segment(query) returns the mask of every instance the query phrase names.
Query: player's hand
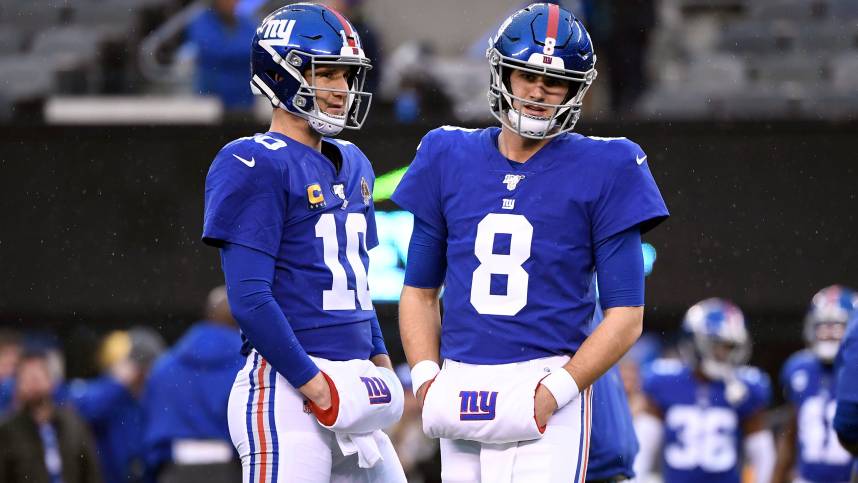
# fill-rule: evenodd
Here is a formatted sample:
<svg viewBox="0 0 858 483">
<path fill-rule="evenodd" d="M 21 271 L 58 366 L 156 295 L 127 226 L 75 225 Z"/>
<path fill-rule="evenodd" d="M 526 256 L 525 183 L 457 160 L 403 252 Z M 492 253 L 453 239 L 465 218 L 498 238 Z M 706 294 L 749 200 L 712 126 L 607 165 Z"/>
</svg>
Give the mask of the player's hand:
<svg viewBox="0 0 858 483">
<path fill-rule="evenodd" d="M 547 423 L 551 416 L 557 408 L 557 403 L 553 395 L 546 387 L 539 383 L 534 398 L 534 415 L 539 428 L 543 428 Z"/>
<path fill-rule="evenodd" d="M 424 382 L 418 390 L 416 394 L 416 398 L 418 402 L 418 406 L 422 412 L 423 405 L 425 400 L 426 394 L 429 388 L 434 381 L 434 378 L 428 381 Z"/>
<path fill-rule="evenodd" d="M 322 372 L 320 371 L 309 381 L 297 389 L 301 392 L 301 393 L 321 409 L 326 410 L 332 406 L 331 393 L 329 385 Z"/>
</svg>

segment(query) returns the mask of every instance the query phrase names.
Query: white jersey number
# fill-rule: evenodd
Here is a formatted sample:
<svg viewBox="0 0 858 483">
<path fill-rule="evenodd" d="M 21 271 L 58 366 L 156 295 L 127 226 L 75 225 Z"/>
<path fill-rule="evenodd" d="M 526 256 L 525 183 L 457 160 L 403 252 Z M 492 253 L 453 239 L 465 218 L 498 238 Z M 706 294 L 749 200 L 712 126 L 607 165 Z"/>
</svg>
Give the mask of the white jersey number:
<svg viewBox="0 0 858 483">
<path fill-rule="evenodd" d="M 809 463 L 817 463 L 833 465 L 847 465 L 851 459 L 850 455 L 840 444 L 833 427 L 833 418 L 836 411 L 836 401 L 820 396 L 814 396 L 805 400 L 800 408 L 798 416 L 799 439 L 801 444 L 802 459 Z"/>
<path fill-rule="evenodd" d="M 529 275 L 521 265 L 530 258 L 533 233 L 533 225 L 522 215 L 492 213 L 485 216 L 477 226 L 474 252 L 480 263 L 472 276 L 470 301 L 479 314 L 515 316 L 527 303 Z M 510 254 L 493 254 L 493 246 L 497 234 L 510 234 Z M 490 293 L 492 274 L 507 276 L 506 294 L 498 295 Z"/>
<path fill-rule="evenodd" d="M 668 444 L 665 449 L 665 461 L 671 467 L 682 470 L 688 470 L 698 467 L 708 472 L 722 472 L 730 470 L 737 464 L 737 450 L 735 442 L 735 436 L 737 429 L 737 416 L 735 412 L 725 408 L 713 407 L 703 408 L 695 406 L 674 406 L 668 411 L 665 421 L 666 426 L 676 432 L 676 441 Z"/>
<path fill-rule="evenodd" d="M 361 250 L 366 253 L 366 242 L 367 222 L 363 213 L 349 213 L 345 221 L 346 247 L 346 257 L 355 276 L 355 284 L 356 290 L 349 289 L 346 272 L 339 259 L 339 243 L 335 216 L 329 212 L 321 215 L 319 220 L 315 226 L 315 235 L 323 240 L 324 261 L 331 272 L 333 281 L 332 289 L 323 291 L 323 310 L 355 310 L 356 306 L 355 299 L 358 301 L 362 310 L 372 310 L 372 303 L 368 286 L 366 269 L 360 256 Z M 358 234 L 363 234 L 362 239 Z"/>
</svg>

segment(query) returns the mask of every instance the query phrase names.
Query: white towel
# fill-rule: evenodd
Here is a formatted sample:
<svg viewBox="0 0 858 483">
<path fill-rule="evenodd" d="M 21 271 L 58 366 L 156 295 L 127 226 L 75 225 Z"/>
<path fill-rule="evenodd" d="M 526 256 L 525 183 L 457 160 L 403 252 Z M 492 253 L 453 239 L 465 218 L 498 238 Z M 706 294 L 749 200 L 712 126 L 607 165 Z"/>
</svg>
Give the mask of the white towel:
<svg viewBox="0 0 858 483">
<path fill-rule="evenodd" d="M 394 372 L 386 368 L 376 366 L 369 360 L 329 361 L 321 358 L 311 357 L 323 372 L 328 375 L 333 382 L 339 395 L 339 406 L 335 423 L 329 426 L 322 424 L 326 428 L 338 433 L 367 433 L 393 425 L 400 419 L 404 405 L 404 392 L 400 381 Z"/>
<path fill-rule="evenodd" d="M 383 433 L 380 429 L 369 433 L 353 434 L 336 433 L 336 440 L 344 456 L 348 456 L 357 453 L 358 457 L 358 463 L 360 468 L 373 468 L 379 461 L 383 461 L 379 446 L 383 444 Z"/>
<path fill-rule="evenodd" d="M 389 427 L 398 422 L 402 414 L 404 405 L 404 392 L 400 381 L 394 372 L 386 368 L 376 366 L 369 360 L 330 361 L 325 359 L 311 357 L 318 366 L 333 382 L 339 396 L 339 405 L 335 422 L 331 425 L 319 424 L 335 433 L 338 445 L 345 456 L 357 453 L 360 468 L 372 468 L 383 459 L 379 447 L 383 435 L 381 428 Z"/>
<path fill-rule="evenodd" d="M 485 443 L 508 443 L 538 439 L 542 436 L 534 417 L 534 396 L 540 380 L 564 364 L 568 357 L 553 357 L 520 363 L 496 365 L 474 365 L 445 360 L 444 367 L 427 391 L 422 414 L 424 432 L 430 437 L 469 440 Z"/>
</svg>

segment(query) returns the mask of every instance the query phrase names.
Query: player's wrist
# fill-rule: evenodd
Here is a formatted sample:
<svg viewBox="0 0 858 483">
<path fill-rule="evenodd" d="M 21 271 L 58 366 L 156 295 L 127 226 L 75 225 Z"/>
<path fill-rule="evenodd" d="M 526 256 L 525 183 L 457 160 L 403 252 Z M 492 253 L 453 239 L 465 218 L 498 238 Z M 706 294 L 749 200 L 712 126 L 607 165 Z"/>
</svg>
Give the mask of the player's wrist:
<svg viewBox="0 0 858 483">
<path fill-rule="evenodd" d="M 430 360 L 424 360 L 417 363 L 411 370 L 412 391 L 416 397 L 419 390 L 425 383 L 435 378 L 441 369 L 437 362 Z"/>
<path fill-rule="evenodd" d="M 539 382 L 549 391 L 556 401 L 558 409 L 562 408 L 579 396 L 580 390 L 577 383 L 569 372 L 562 368 L 558 368 Z"/>
</svg>

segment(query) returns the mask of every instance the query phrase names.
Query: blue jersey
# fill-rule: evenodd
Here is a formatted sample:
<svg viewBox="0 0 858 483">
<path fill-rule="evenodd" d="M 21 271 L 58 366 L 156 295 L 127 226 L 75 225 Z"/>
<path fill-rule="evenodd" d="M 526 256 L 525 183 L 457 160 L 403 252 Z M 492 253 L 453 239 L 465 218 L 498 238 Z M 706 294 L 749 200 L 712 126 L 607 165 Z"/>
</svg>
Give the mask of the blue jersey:
<svg viewBox="0 0 858 483">
<path fill-rule="evenodd" d="M 367 283 L 368 261 L 367 250 L 378 244 L 372 198 L 374 175 L 369 161 L 357 147 L 346 141 L 323 139 L 324 149 L 338 154 L 342 164 L 338 171 L 330 159 L 314 149 L 274 131 L 236 140 L 226 145 L 215 158 L 206 178 L 203 241 L 216 246 L 226 242 L 246 246 L 268 254 L 277 260 L 272 292 L 300 342 L 309 354 L 325 357 L 325 344 L 338 340 L 350 346 L 355 358 L 367 358 L 373 348 L 369 322 L 375 315 Z"/>
<path fill-rule="evenodd" d="M 858 314 L 855 314 L 850 321 L 848 329 L 843 339 L 835 362 L 835 366 L 837 371 L 838 383 L 836 396 L 838 400 L 847 401 L 854 403 L 858 403 Z"/>
<path fill-rule="evenodd" d="M 593 384 L 591 432 L 589 458 L 587 473 L 587 480 L 606 480 L 617 476 L 634 477 L 633 464 L 639 447 L 625 390 L 618 367 L 613 366 Z M 604 318 L 598 303 L 593 319 L 594 328 Z"/>
<path fill-rule="evenodd" d="M 767 407 L 771 396 L 771 388 L 768 376 L 756 368 L 746 367 L 739 370 L 737 376 L 747 389 L 745 398 L 735 406 L 729 403 L 725 395 L 725 384 L 720 381 L 705 381 L 697 378 L 688 366 L 678 361 L 664 359 L 653 362 L 643 375 L 643 391 L 662 413 L 664 422 L 663 475 L 665 483 L 683 482 L 712 483 L 740 483 L 741 457 L 740 450 L 743 437 L 742 425 L 751 416 Z"/>
<path fill-rule="evenodd" d="M 796 407 L 797 414 L 798 473 L 803 480 L 814 482 L 844 482 L 850 479 L 851 455 L 840 445 L 833 427 L 833 420 L 836 409 L 836 384 L 833 367 L 824 364 L 808 350 L 803 350 L 791 356 L 784 365 L 781 374 L 781 382 L 786 399 Z"/>
<path fill-rule="evenodd" d="M 507 161 L 497 149 L 498 128 L 478 130 L 444 127 L 429 132 L 421 142 L 415 158 L 391 199 L 446 236 L 447 251 L 441 357 L 469 363 L 495 365 L 575 352 L 587 336 L 594 308 L 594 294 L 589 289 L 594 271 L 594 244 L 638 224 L 644 232 L 669 215 L 639 146 L 624 138 L 605 140 L 569 133 L 554 138 L 524 164 Z"/>
</svg>

